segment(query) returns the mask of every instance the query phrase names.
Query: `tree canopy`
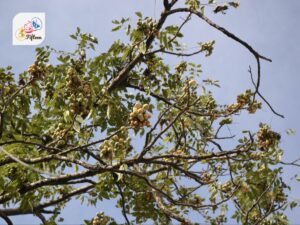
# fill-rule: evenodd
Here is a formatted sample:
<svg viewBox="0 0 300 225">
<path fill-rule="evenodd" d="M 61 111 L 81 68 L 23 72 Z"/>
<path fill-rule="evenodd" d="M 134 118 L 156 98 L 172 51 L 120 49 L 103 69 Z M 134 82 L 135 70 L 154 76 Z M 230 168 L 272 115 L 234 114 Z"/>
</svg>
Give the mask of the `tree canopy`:
<svg viewBox="0 0 300 225">
<path fill-rule="evenodd" d="M 136 12 L 137 22 L 133 22 L 127 18 L 112 21 L 115 27 L 111 30 L 126 33 L 127 39 L 116 40 L 107 50 L 92 57 L 87 57 L 89 51 L 93 51 L 98 43 L 97 38 L 78 29 L 70 38 L 77 42 L 76 49 L 72 52 L 58 51 L 48 46 L 36 48 L 36 60 L 23 73 L 15 75 L 10 67 L 0 68 L 0 200 L 0 217 L 9 225 L 13 224 L 11 218 L 18 215 L 31 214 L 40 218 L 42 224 L 51 225 L 63 221 L 59 214 L 73 197 L 81 200 L 82 204 L 95 205 L 103 200 L 114 199 L 124 218 L 124 224 L 199 224 L 205 222 L 212 225 L 225 224 L 231 217 L 241 224 L 266 225 L 289 224 L 284 212 L 287 207 L 294 208 L 298 203 L 288 201 L 289 187 L 282 178 L 282 150 L 279 145 L 281 136 L 266 123 L 257 124 L 257 130 L 249 130 L 246 126 L 240 134 L 232 130 L 232 135 L 225 131 L 242 112 L 254 114 L 264 106 L 278 116 L 282 117 L 263 96 L 260 90 L 261 61 L 271 61 L 233 33 L 215 23 L 205 15 L 207 11 L 223 14 L 239 6 L 237 2 L 228 1 L 219 5 L 211 0 L 206 1 L 190 0 L 183 2 L 176 0 L 162 0 L 162 11 L 158 20 L 145 16 L 140 12 Z M 256 60 L 255 69 L 248 68 L 253 88 L 246 90 L 226 105 L 218 103 L 213 94 L 214 88 L 221 88 L 217 80 L 201 79 L 202 65 L 189 59 L 193 56 L 202 54 L 208 57 L 213 53 L 215 40 L 199 40 L 198 49 L 193 52 L 187 51 L 181 41 L 184 35 L 192 35 L 181 31 L 192 20 L 205 23 L 244 47 Z M 92 225 L 116 224 L 114 219 L 100 211 L 93 219 L 77 222 Z M 183 16 L 182 24 L 168 24 L 168 18 Z M 178 64 L 174 67 L 168 63 L 169 56 Z"/>
</svg>

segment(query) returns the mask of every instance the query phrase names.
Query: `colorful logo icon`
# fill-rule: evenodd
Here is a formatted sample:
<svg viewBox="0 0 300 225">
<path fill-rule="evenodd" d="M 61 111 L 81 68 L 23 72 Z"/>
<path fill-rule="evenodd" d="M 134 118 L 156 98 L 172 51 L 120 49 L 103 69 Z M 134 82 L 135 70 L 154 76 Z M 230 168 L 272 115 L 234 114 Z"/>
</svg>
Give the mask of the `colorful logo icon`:
<svg viewBox="0 0 300 225">
<path fill-rule="evenodd" d="M 45 37 L 45 13 L 19 13 L 14 17 L 13 22 L 13 45 L 37 45 L 43 42 L 43 41 Z"/>
</svg>

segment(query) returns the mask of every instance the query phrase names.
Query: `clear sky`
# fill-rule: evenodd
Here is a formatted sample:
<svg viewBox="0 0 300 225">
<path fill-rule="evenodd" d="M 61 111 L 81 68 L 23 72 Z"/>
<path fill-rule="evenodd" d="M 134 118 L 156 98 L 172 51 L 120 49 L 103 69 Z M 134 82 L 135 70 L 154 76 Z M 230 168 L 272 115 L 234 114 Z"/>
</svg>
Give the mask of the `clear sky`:
<svg viewBox="0 0 300 225">
<path fill-rule="evenodd" d="M 300 136 L 300 88 L 300 79 L 298 70 L 300 65 L 300 13 L 300 0 L 241 0 L 241 7 L 237 10 L 231 10 L 225 15 L 210 15 L 214 21 L 227 28 L 250 44 L 263 55 L 272 58 L 272 63 L 262 62 L 262 83 L 261 88 L 262 92 L 276 110 L 285 115 L 285 120 L 272 114 L 266 106 L 259 115 L 242 117 L 236 122 L 236 127 L 255 129 L 259 121 L 268 123 L 283 136 L 281 145 L 285 152 L 284 161 L 290 161 L 300 156 L 299 144 Z M 111 33 L 111 20 L 123 17 L 135 17 L 134 12 L 140 11 L 149 16 L 158 17 L 161 6 L 160 0 L 55 0 L 49 1 L 33 0 L 0 0 L 0 67 L 12 65 L 15 72 L 23 71 L 33 62 L 35 55 L 34 46 L 12 46 L 11 35 L 12 19 L 18 12 L 46 12 L 46 39 L 42 45 L 49 45 L 60 50 L 70 50 L 74 48 L 74 42 L 70 40 L 69 35 L 75 32 L 77 26 L 85 32 L 90 32 L 99 39 L 100 45 L 96 51 L 102 51 L 108 48 L 113 39 L 124 37 L 119 33 Z M 247 71 L 250 65 L 255 66 L 253 58 L 245 49 L 195 18 L 193 22 L 184 31 L 187 35 L 185 41 L 189 47 L 195 47 L 197 42 L 216 39 L 215 51 L 213 55 L 207 59 L 203 57 L 196 57 L 192 60 L 203 64 L 204 75 L 220 80 L 222 88 L 215 94 L 220 101 L 232 102 L 235 96 L 251 86 L 249 75 Z M 84 219 L 92 218 L 97 211 L 109 209 L 110 215 L 115 215 L 118 211 L 114 209 L 112 202 L 106 202 L 88 210 L 74 200 L 63 213 L 66 224 L 78 224 Z M 297 173 L 300 174 L 300 169 L 289 167 L 284 170 L 284 176 L 286 180 L 294 189 L 291 193 L 291 198 L 300 200 L 300 194 L 299 190 L 300 182 L 290 181 L 290 177 Z M 40 222 L 28 216 L 21 216 L 14 220 L 18 224 L 31 224 Z M 300 211 L 299 207 L 288 214 L 292 224 L 299 223 Z M 299 131 L 293 136 L 288 136 L 284 133 L 289 127 Z"/>
</svg>

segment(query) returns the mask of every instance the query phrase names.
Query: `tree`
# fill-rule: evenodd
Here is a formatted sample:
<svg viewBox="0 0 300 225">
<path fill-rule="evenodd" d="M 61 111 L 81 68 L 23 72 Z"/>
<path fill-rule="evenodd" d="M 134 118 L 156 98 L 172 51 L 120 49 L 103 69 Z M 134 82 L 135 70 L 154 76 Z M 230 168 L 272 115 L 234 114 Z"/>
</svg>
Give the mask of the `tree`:
<svg viewBox="0 0 300 225">
<path fill-rule="evenodd" d="M 234 119 L 244 111 L 253 114 L 262 107 L 261 99 L 273 113 L 280 116 L 260 92 L 261 60 L 271 61 L 235 35 L 207 18 L 205 12 L 213 7 L 214 13 L 223 13 L 239 5 L 235 2 L 217 4 L 210 0 L 204 4 L 196 0 L 187 0 L 183 6 L 176 0 L 164 0 L 162 13 L 157 21 L 137 12 L 138 21 L 135 25 L 125 18 L 113 21 L 116 31 L 124 28 L 129 41 L 115 41 L 107 51 L 91 58 L 86 58 L 86 52 L 94 49 L 97 39 L 90 34 L 82 33 L 79 28 L 71 38 L 77 40 L 77 49 L 72 53 L 57 51 L 48 46 L 36 49 L 36 60 L 25 72 L 15 77 L 10 66 L 0 70 L 1 81 L 0 148 L 0 201 L 2 205 L 0 217 L 12 225 L 10 218 L 17 215 L 31 214 L 40 218 L 43 224 L 57 224 L 60 212 L 72 197 L 78 197 L 85 203 L 94 205 L 105 199 L 116 199 L 124 217 L 125 224 L 142 224 L 150 221 L 156 224 L 169 224 L 173 222 L 184 224 L 196 224 L 202 221 L 212 224 L 223 224 L 231 217 L 241 224 L 288 224 L 284 211 L 288 206 L 295 207 L 297 203 L 288 201 L 287 192 L 289 188 L 282 178 L 281 158 L 283 151 L 279 146 L 280 134 L 274 131 L 266 124 L 261 123 L 255 132 L 246 128 L 241 134 L 234 134 L 240 138 L 236 144 L 233 136 L 224 135 L 223 129 L 231 125 Z M 200 82 L 201 65 L 190 61 L 188 57 L 199 54 L 209 56 L 213 53 L 214 41 L 202 42 L 196 52 L 186 52 L 180 40 L 184 35 L 181 29 L 193 19 L 199 19 L 246 48 L 256 60 L 256 74 L 249 69 L 254 88 L 238 95 L 233 102 L 225 105 L 217 104 L 210 87 L 220 85 L 211 79 Z M 85 224 L 116 224 L 113 219 L 101 212 Z M 186 16 L 181 24 L 166 25 L 168 17 Z M 173 56 L 180 62 L 174 69 L 165 61 L 168 56 Z M 49 64 L 50 54 L 58 55 L 59 64 Z M 228 211 L 229 204 L 236 208 L 233 212 Z"/>
</svg>

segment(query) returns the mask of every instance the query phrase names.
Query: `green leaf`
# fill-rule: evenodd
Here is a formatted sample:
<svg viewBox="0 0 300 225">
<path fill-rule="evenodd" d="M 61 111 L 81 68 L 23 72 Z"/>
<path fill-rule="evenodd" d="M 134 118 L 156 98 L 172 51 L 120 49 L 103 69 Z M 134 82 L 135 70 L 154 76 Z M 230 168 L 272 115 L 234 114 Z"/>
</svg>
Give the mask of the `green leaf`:
<svg viewBox="0 0 300 225">
<path fill-rule="evenodd" d="M 119 25 L 113 28 L 112 29 L 113 32 L 119 30 L 122 26 L 123 25 Z"/>
<path fill-rule="evenodd" d="M 142 13 L 140 12 L 135 12 L 135 13 L 138 17 L 142 18 Z"/>
<path fill-rule="evenodd" d="M 290 203 L 290 209 L 292 209 L 296 207 L 297 207 L 298 203 L 294 201 Z"/>
<path fill-rule="evenodd" d="M 147 48 L 146 50 L 146 45 L 147 44 L 143 43 L 139 45 L 139 49 L 140 53 L 145 54 L 146 54 Z"/>
<path fill-rule="evenodd" d="M 79 115 L 77 115 L 75 119 L 75 120 L 81 124 L 84 122 L 83 118 Z"/>
<path fill-rule="evenodd" d="M 287 135 L 295 135 L 296 133 L 297 132 L 293 129 L 290 128 L 286 130 Z"/>
<path fill-rule="evenodd" d="M 76 132 L 80 133 L 80 128 L 81 130 L 80 126 L 80 122 L 79 124 L 76 120 L 73 125 L 73 127 Z"/>
<path fill-rule="evenodd" d="M 72 121 L 72 117 L 71 117 L 69 109 L 68 111 L 67 109 L 64 113 L 64 120 L 65 122 L 69 122 Z"/>
<path fill-rule="evenodd" d="M 78 38 L 76 36 L 72 34 L 73 35 L 70 35 L 71 38 L 75 40 Z"/>
</svg>

